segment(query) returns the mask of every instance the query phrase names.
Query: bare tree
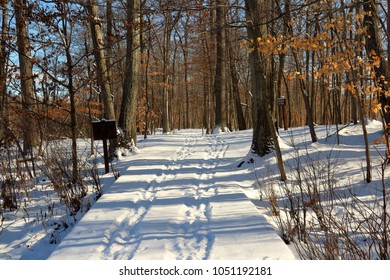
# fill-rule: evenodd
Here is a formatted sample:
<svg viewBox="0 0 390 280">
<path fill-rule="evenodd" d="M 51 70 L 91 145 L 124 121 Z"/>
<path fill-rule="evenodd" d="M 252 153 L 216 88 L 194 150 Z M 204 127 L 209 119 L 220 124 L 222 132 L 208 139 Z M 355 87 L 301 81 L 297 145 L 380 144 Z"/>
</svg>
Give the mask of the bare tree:
<svg viewBox="0 0 390 280">
<path fill-rule="evenodd" d="M 67 89 L 69 93 L 70 103 L 70 112 L 71 124 L 70 122 L 72 145 L 72 181 L 74 185 L 80 181 L 78 166 L 77 143 L 78 130 L 78 126 L 76 114 L 76 89 L 74 83 L 74 69 L 75 65 L 73 61 L 73 57 L 71 49 L 72 47 L 73 31 L 73 27 L 68 18 L 71 16 L 70 11 L 70 7 L 66 4 L 61 1 L 58 5 L 63 16 L 62 17 L 59 26 L 56 27 L 58 33 L 61 39 L 63 47 L 65 51 L 66 61 Z"/>
<path fill-rule="evenodd" d="M 215 26 L 216 34 L 215 38 L 216 42 L 216 60 L 215 75 L 214 84 L 215 106 L 215 129 L 219 129 L 224 130 L 226 123 L 224 111 L 225 85 L 225 54 L 226 50 L 225 39 L 225 30 L 224 32 L 225 24 L 225 0 L 216 0 L 216 11 Z"/>
<path fill-rule="evenodd" d="M 113 95 L 111 91 L 110 80 L 104 48 L 102 20 L 99 18 L 98 11 L 98 4 L 96 0 L 89 0 L 86 2 L 86 6 L 88 14 L 88 19 L 90 24 L 92 41 L 93 41 L 94 51 L 93 51 L 95 58 L 98 77 L 103 103 L 104 109 L 104 115 L 105 119 L 110 120 L 114 120 L 116 119 L 113 99 Z M 113 154 L 116 147 L 116 140 L 110 140 L 110 154 Z"/>
<path fill-rule="evenodd" d="M 242 107 L 240 93 L 239 85 L 240 79 L 240 74 L 237 66 L 238 62 L 238 56 L 235 49 L 233 45 L 232 38 L 227 38 L 228 49 L 229 57 L 229 67 L 231 87 L 232 95 L 232 99 L 234 106 L 234 110 L 236 117 L 239 130 L 246 130 L 247 128 L 245 118 Z M 231 35 L 235 36 L 232 33 Z"/>
<path fill-rule="evenodd" d="M 119 121 L 119 125 L 124 131 L 125 139 L 132 140 L 136 145 L 136 126 L 137 104 L 139 85 L 139 73 L 140 51 L 140 23 L 141 13 L 140 0 L 128 0 L 126 9 L 127 13 L 127 21 L 126 44 L 127 44 L 126 55 L 125 78 L 123 86 L 123 94 Z"/>
<path fill-rule="evenodd" d="M 26 115 L 23 117 L 29 118 L 29 122 L 23 121 L 23 149 L 25 153 L 30 152 L 33 147 L 38 145 L 38 139 L 37 126 L 34 114 L 36 111 L 36 104 L 34 84 L 33 67 L 31 56 L 31 49 L 29 36 L 28 19 L 28 9 L 26 0 L 15 0 L 13 4 L 14 5 L 15 13 L 17 37 L 17 41 L 19 57 L 20 73 L 20 77 L 22 104 L 23 109 Z"/>
<path fill-rule="evenodd" d="M 267 35 L 267 28 L 265 19 L 267 18 L 267 7 L 269 7 L 270 2 L 266 0 L 257 1 L 256 3 L 252 1 L 246 0 L 247 26 L 249 38 L 252 43 L 252 50 L 249 56 L 249 60 L 252 83 L 253 107 L 253 119 L 254 125 L 252 143 L 252 148 L 255 153 L 262 156 L 270 152 L 273 147 L 275 150 L 282 181 L 287 179 L 277 135 L 273 124 L 269 99 L 270 90 L 269 89 L 270 83 L 266 80 L 269 73 L 269 58 L 259 51 L 259 39 L 264 39 Z"/>
<path fill-rule="evenodd" d="M 184 67 L 184 80 L 185 102 L 185 128 L 190 128 L 191 126 L 191 116 L 189 92 L 189 40 L 190 18 L 191 18 L 189 14 L 185 12 L 185 21 L 182 23 L 183 27 L 183 34 L 180 34 L 180 32 L 176 32 L 178 36 L 180 44 L 180 46 L 182 50 Z"/>
<path fill-rule="evenodd" d="M 9 26 L 8 25 L 9 18 L 8 13 L 9 13 L 8 8 L 8 1 L 0 1 L 1 17 L 1 22 L 0 47 L 0 145 L 4 140 L 5 134 L 5 130 L 4 126 L 6 125 L 6 97 L 7 89 L 6 85 L 7 81 L 7 67 L 6 67 L 8 56 L 6 47 L 8 30 Z"/>
<path fill-rule="evenodd" d="M 307 83 L 306 83 L 304 79 L 299 79 L 299 84 L 303 101 L 304 101 L 304 104 L 307 116 L 307 124 L 309 127 L 312 142 L 317 142 L 318 139 L 315 132 L 314 123 L 313 110 L 312 105 L 310 101 Z M 294 30 L 291 24 L 291 12 L 290 8 L 291 5 L 290 0 L 285 0 L 285 16 L 283 17 L 286 27 L 288 34 L 292 37 L 294 37 Z M 295 69 L 298 74 L 303 72 L 302 60 L 299 55 L 298 48 L 292 46 L 292 52 L 295 65 Z"/>
<path fill-rule="evenodd" d="M 266 0 L 265 0 L 255 2 L 251 1 L 245 1 L 246 5 L 247 19 L 247 27 L 249 40 L 252 42 L 251 46 L 252 50 L 249 55 L 249 60 L 251 79 L 252 107 L 253 121 L 253 131 L 252 148 L 254 152 L 261 156 L 263 156 L 271 151 L 272 143 L 270 128 L 268 125 L 266 116 L 268 108 L 267 97 L 268 93 L 266 75 L 267 75 L 268 59 L 261 54 L 258 50 L 259 46 L 258 42 L 258 38 L 265 38 L 267 35 L 267 28 L 265 22 L 261 22 L 261 18 L 264 18 L 265 12 L 263 7 L 266 7 Z"/>
</svg>

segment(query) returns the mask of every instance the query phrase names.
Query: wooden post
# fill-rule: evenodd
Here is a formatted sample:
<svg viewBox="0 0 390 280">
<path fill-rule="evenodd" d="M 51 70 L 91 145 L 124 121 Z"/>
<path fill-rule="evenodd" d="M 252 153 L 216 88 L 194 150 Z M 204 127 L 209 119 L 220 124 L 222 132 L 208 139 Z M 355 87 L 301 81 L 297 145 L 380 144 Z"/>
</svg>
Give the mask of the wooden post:
<svg viewBox="0 0 390 280">
<path fill-rule="evenodd" d="M 109 173 L 109 156 L 108 152 L 107 139 L 104 138 L 103 140 L 102 138 L 103 142 L 104 157 L 105 169 L 105 174 Z"/>
<path fill-rule="evenodd" d="M 285 103 L 282 107 L 283 107 L 283 114 L 284 130 L 286 131 L 288 130 L 287 115 L 287 107 Z"/>
</svg>

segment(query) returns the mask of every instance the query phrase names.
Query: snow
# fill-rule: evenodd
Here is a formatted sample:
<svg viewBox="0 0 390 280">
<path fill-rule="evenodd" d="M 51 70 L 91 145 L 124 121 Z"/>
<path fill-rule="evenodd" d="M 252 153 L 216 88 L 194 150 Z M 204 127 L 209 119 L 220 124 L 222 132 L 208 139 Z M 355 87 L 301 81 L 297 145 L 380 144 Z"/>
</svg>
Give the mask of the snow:
<svg viewBox="0 0 390 280">
<path fill-rule="evenodd" d="M 140 144 L 140 152 L 132 156 L 127 169 L 123 168 L 120 177 L 59 245 L 48 259 L 154 259 L 171 260 L 180 259 L 187 260 L 210 259 L 291 259 L 295 258 L 288 246 L 283 242 L 274 229 L 243 192 L 242 186 L 250 187 L 253 183 L 253 179 L 247 176 L 248 169 L 242 170 L 236 167 L 248 151 L 249 130 L 245 133 L 220 134 L 203 136 L 196 130 L 167 135 L 157 135 Z M 246 145 L 240 145 L 245 138 Z"/>
<path fill-rule="evenodd" d="M 183 130 L 168 134 L 149 135 L 147 140 L 139 141 L 137 152 L 121 155 L 114 168 L 121 175 L 115 182 L 112 174 L 103 175 L 103 195 L 87 212 L 75 217 L 69 217 L 60 202 L 53 195 L 48 183 L 40 180 L 31 194 L 31 202 L 27 203 L 29 218 L 20 210 L 16 213 L 6 213 L 5 227 L 0 235 L 0 259 L 103 260 L 285 260 L 299 259 L 292 245 L 286 245 L 280 237 L 267 202 L 262 200 L 259 190 L 267 185 L 278 181 L 278 170 L 272 154 L 260 159 L 250 154 L 251 130 L 237 132 L 202 135 L 202 130 Z M 356 182 L 365 187 L 362 171 L 365 162 L 363 139 L 360 126 L 350 125 L 340 130 L 340 145 L 336 145 L 335 127 L 317 126 L 316 131 L 320 142 L 311 144 L 308 128 L 295 128 L 280 132 L 280 142 L 286 167 L 293 166 L 297 154 L 308 151 L 313 159 L 320 160 L 324 154 L 337 155 L 338 166 L 337 174 L 340 185 Z M 382 123 L 370 120 L 368 127 L 370 142 L 381 137 Z M 371 152 L 374 169 L 379 167 L 385 145 L 372 145 Z M 359 195 L 369 198 L 370 192 L 365 188 Z M 54 233 L 57 244 L 50 244 Z M 47 210 L 49 205 L 54 205 L 54 211 Z M 373 184 L 380 180 L 379 176 L 373 180 Z M 56 226 L 62 230 L 52 230 Z"/>
</svg>

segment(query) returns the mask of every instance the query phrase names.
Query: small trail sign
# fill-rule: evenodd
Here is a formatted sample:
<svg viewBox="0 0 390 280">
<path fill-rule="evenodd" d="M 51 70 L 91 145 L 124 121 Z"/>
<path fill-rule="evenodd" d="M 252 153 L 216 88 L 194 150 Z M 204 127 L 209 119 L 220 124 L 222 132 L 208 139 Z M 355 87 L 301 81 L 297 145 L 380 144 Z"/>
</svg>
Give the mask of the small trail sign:
<svg viewBox="0 0 390 280">
<path fill-rule="evenodd" d="M 94 139 L 97 140 L 103 140 L 104 159 L 105 163 L 105 173 L 109 173 L 109 159 L 107 143 L 107 139 L 117 139 L 116 124 L 114 120 L 104 120 L 104 119 L 100 121 L 92 122 L 93 134 Z"/>
<path fill-rule="evenodd" d="M 286 99 L 287 101 L 286 97 L 282 96 L 283 97 L 277 98 L 277 104 L 280 106 L 285 106 L 286 104 Z"/>
<path fill-rule="evenodd" d="M 277 105 L 280 107 L 282 107 L 283 120 L 284 126 L 284 130 L 288 130 L 287 117 L 287 101 L 286 97 L 282 96 L 279 98 L 277 98 Z"/>
</svg>

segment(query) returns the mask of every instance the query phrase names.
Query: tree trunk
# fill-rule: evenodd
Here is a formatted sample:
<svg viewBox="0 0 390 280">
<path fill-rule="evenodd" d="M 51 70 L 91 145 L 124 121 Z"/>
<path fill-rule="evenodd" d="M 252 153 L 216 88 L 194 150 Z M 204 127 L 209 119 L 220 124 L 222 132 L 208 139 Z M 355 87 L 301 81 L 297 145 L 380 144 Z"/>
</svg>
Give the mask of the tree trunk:
<svg viewBox="0 0 390 280">
<path fill-rule="evenodd" d="M 312 143 L 319 141 L 315 133 L 314 124 L 313 109 L 310 102 L 309 94 L 308 89 L 306 83 L 303 79 L 299 78 L 299 83 L 304 104 L 306 110 L 307 118 L 307 124 L 309 127 Z M 284 17 L 284 21 L 288 31 L 288 34 L 292 37 L 294 37 L 294 31 L 291 25 L 290 1 L 291 0 L 286 0 L 285 11 L 286 16 Z M 302 73 L 302 68 L 297 48 L 292 47 L 293 60 L 294 58 L 296 72 Z"/>
<path fill-rule="evenodd" d="M 125 78 L 123 86 L 123 92 L 120 116 L 119 121 L 119 125 L 124 131 L 125 139 L 134 141 L 136 145 L 136 119 L 139 84 L 139 77 L 138 73 L 139 71 L 140 49 L 140 0 L 127 0 L 127 17 L 128 27 L 126 37 L 127 48 L 126 53 L 126 59 Z"/>
<path fill-rule="evenodd" d="M 8 12 L 9 14 L 8 7 L 8 1 L 1 1 L 1 6 L 0 4 L 1 12 L 2 22 L 0 38 L 0 144 L 6 144 L 4 139 L 6 135 L 5 128 L 7 124 L 6 113 L 6 107 L 7 109 L 6 103 L 7 99 L 6 97 L 7 89 L 6 85 L 7 79 L 7 62 L 8 56 L 6 47 L 8 30 L 9 28 L 8 23 L 9 17 Z"/>
<path fill-rule="evenodd" d="M 260 57 L 259 49 L 257 38 L 262 38 L 266 36 L 266 25 L 261 23 L 262 12 L 261 7 L 266 5 L 266 0 L 261 0 L 256 3 L 253 1 L 245 0 L 247 16 L 246 14 L 248 24 L 247 27 L 249 38 L 253 43 L 252 50 L 249 55 L 249 61 L 251 80 L 252 106 L 253 131 L 252 148 L 255 153 L 261 156 L 268 154 L 272 148 L 272 142 L 270 129 L 268 125 L 266 114 L 267 114 L 267 83 L 266 79 L 267 59 Z"/>
<path fill-rule="evenodd" d="M 182 116 L 181 109 L 183 107 L 185 108 L 184 113 L 185 116 L 183 124 L 184 123 L 183 128 L 189 128 L 192 126 L 191 113 L 190 103 L 189 86 L 189 49 L 188 51 L 189 45 L 189 25 L 190 15 L 187 14 L 183 26 L 184 31 L 182 33 L 177 31 L 176 30 L 176 34 L 179 40 L 183 56 L 184 78 L 184 88 L 185 104 L 184 106 L 179 105 L 184 101 L 180 100 L 178 109 L 180 113 L 180 117 Z M 184 41 L 183 39 L 184 36 Z"/>
<path fill-rule="evenodd" d="M 92 79 L 90 79 L 88 85 L 89 91 L 88 106 L 88 110 L 90 123 L 94 122 L 94 117 L 92 113 L 91 102 L 92 100 L 93 102 L 93 91 L 94 93 L 93 87 L 93 83 L 94 83 Z M 88 77 L 92 77 L 91 59 L 88 56 L 86 59 L 86 65 L 87 73 Z M 91 145 L 90 149 L 91 155 L 95 155 L 94 143 L 93 130 L 92 125 L 90 129 L 91 137 Z M 89 33 L 87 31 L 84 39 L 85 53 L 89 53 L 88 41 L 88 37 Z"/>
<path fill-rule="evenodd" d="M 276 86 L 276 90 L 277 96 L 278 98 L 282 97 L 282 83 L 284 76 L 285 59 L 286 55 L 283 53 L 281 54 L 279 54 L 279 67 L 277 77 Z M 279 127 L 282 127 L 283 119 L 283 110 L 279 105 L 279 113 L 278 117 Z M 284 47 L 285 46 L 281 47 L 284 48 Z M 288 121 L 286 120 L 285 120 L 286 122 Z"/>
<path fill-rule="evenodd" d="M 214 129 L 216 130 L 220 129 L 223 131 L 226 125 L 224 116 L 224 99 L 225 95 L 224 82 L 224 76 L 225 68 L 224 70 L 225 60 L 225 51 L 224 28 L 224 19 L 225 15 L 224 10 L 224 0 L 216 0 L 216 21 L 215 25 L 216 33 L 216 63 L 214 85 L 215 107 L 215 122 Z"/>
<path fill-rule="evenodd" d="M 113 98 L 110 87 L 110 83 L 104 49 L 103 39 L 102 34 L 102 23 L 98 16 L 98 3 L 94 0 L 89 0 L 87 6 L 90 18 L 91 35 L 93 43 L 94 49 L 94 54 L 97 67 L 98 79 L 100 84 L 103 102 L 104 110 L 104 117 L 108 120 L 115 120 L 115 113 L 114 109 Z"/>
<path fill-rule="evenodd" d="M 261 19 L 266 19 L 267 11 L 267 7 L 271 7 L 269 1 L 265 0 L 260 0 L 256 2 L 249 0 L 245 1 L 247 16 L 247 26 L 249 37 L 253 44 L 253 51 L 251 51 L 249 59 L 252 84 L 252 90 L 253 100 L 252 105 L 254 129 L 252 143 L 252 147 L 255 153 L 262 156 L 270 152 L 273 146 L 274 146 L 282 182 L 287 179 L 280 148 L 271 113 L 269 99 L 269 84 L 267 81 L 267 76 L 269 70 L 267 65 L 269 59 L 259 53 L 258 38 L 265 38 L 267 34 L 266 20 L 262 21 Z"/>
<path fill-rule="evenodd" d="M 382 37 L 380 29 L 380 25 L 378 8 L 376 2 L 372 0 L 363 2 L 364 16 L 364 25 L 367 29 L 368 36 L 366 36 L 366 51 L 368 56 L 372 58 L 376 56 L 380 58 L 379 66 L 375 68 L 375 74 L 376 82 L 382 90 L 378 95 L 378 99 L 381 103 L 383 115 L 388 134 L 390 131 L 390 111 L 387 106 L 390 106 L 390 98 L 386 92 L 389 88 L 388 83 L 390 76 L 386 63 L 384 59 L 385 55 L 382 43 Z"/>
<path fill-rule="evenodd" d="M 186 127 L 187 129 L 191 127 L 192 126 L 191 122 L 190 105 L 189 87 L 188 62 L 188 43 L 189 45 L 188 38 L 188 33 L 189 32 L 185 32 L 183 51 L 184 61 L 184 81 L 185 85 L 186 105 Z M 185 27 L 186 31 L 187 31 L 188 25 L 189 17 L 187 16 L 186 26 Z"/>
<path fill-rule="evenodd" d="M 113 14 L 112 5 L 113 0 L 106 0 L 106 18 L 107 22 L 106 33 L 106 45 L 105 49 L 106 49 L 107 73 L 108 76 L 110 81 L 112 81 L 112 69 L 113 45 L 114 41 L 113 26 L 113 22 L 114 18 Z M 110 89 L 112 93 L 112 83 L 110 83 Z"/>
<path fill-rule="evenodd" d="M 56 27 L 59 35 L 61 39 L 65 54 L 66 59 L 65 63 L 66 67 L 65 69 L 65 73 L 67 77 L 67 83 L 66 87 L 68 91 L 70 104 L 70 118 L 71 140 L 72 145 L 71 149 L 72 153 L 72 183 L 77 184 L 81 182 L 80 177 L 78 166 L 77 142 L 78 130 L 78 126 L 76 108 L 76 89 L 74 83 L 74 67 L 71 48 L 72 42 L 72 27 L 68 27 L 69 23 L 70 24 L 66 18 L 62 18 L 62 19 Z"/>
<path fill-rule="evenodd" d="M 212 122 L 211 121 L 211 108 L 213 108 L 212 103 L 212 90 L 213 80 L 212 59 L 210 43 L 206 38 L 202 38 L 202 43 L 203 51 L 205 55 L 205 61 L 208 66 L 207 70 L 205 70 L 204 82 L 204 86 L 203 90 L 204 92 L 203 97 L 204 95 L 203 106 L 203 125 L 206 130 L 206 133 L 209 134 L 211 133 Z M 210 37 L 213 34 L 209 34 Z M 211 18 L 210 21 L 211 23 Z"/>
<path fill-rule="evenodd" d="M 167 133 L 170 132 L 171 125 L 169 120 L 169 92 L 168 87 L 169 83 L 168 66 L 168 54 L 165 53 L 169 50 L 164 49 L 163 76 L 163 83 L 162 81 L 163 87 L 163 97 L 162 101 L 163 101 L 162 115 L 163 119 L 162 118 L 163 133 Z M 167 45 L 163 48 L 167 48 L 168 46 Z"/>
<path fill-rule="evenodd" d="M 76 111 L 76 103 L 75 98 L 76 92 L 74 86 L 73 67 L 72 56 L 70 48 L 70 43 L 66 47 L 65 45 L 67 71 L 68 81 L 68 89 L 70 100 L 70 111 L 71 123 L 70 125 L 71 129 L 72 151 L 72 180 L 74 184 L 80 182 L 78 166 L 77 143 L 77 138 L 78 132 L 77 134 L 78 129 Z"/>
<path fill-rule="evenodd" d="M 162 82 L 163 86 L 162 90 L 163 94 L 162 102 L 163 100 L 162 117 L 163 133 L 167 133 L 171 131 L 171 127 L 169 115 L 169 92 L 168 88 L 169 82 L 169 74 L 168 72 L 170 63 L 169 62 L 169 58 L 171 33 L 173 28 L 172 23 L 172 16 L 168 10 L 168 13 L 165 17 L 166 18 L 164 34 L 163 51 L 163 73 Z"/>
<path fill-rule="evenodd" d="M 15 0 L 14 3 L 17 37 L 17 41 L 19 57 L 20 71 L 20 77 L 22 101 L 22 106 L 25 112 L 22 122 L 23 124 L 23 149 L 25 153 L 31 152 L 32 148 L 38 145 L 38 135 L 36 122 L 34 114 L 36 110 L 36 106 L 33 71 L 33 64 L 31 58 L 31 50 L 29 38 L 28 26 L 27 7 L 26 0 Z M 24 119 L 30 119 L 27 123 Z"/>
<path fill-rule="evenodd" d="M 240 95 L 239 86 L 239 78 L 238 73 L 233 60 L 231 58 L 230 60 L 230 70 L 232 86 L 233 96 L 234 101 L 238 125 L 238 129 L 241 130 L 245 130 L 247 129 L 244 115 L 242 108 Z"/>
<path fill-rule="evenodd" d="M 149 86 L 149 78 L 150 56 L 150 52 L 152 48 L 151 45 L 151 33 L 150 35 L 151 30 L 149 28 L 148 30 L 148 34 L 146 34 L 146 30 L 142 29 L 141 34 L 141 42 L 143 41 L 142 38 L 143 36 L 147 36 L 147 41 L 143 44 L 141 44 L 142 48 L 141 49 L 141 54 L 145 54 L 146 52 L 146 55 L 141 55 L 141 58 L 143 58 L 143 61 L 141 61 L 141 65 L 145 65 L 144 70 L 144 79 L 143 84 L 144 82 L 145 100 L 145 120 L 144 135 L 144 139 L 146 139 L 148 134 L 149 127 L 149 114 L 151 107 L 150 101 Z M 142 24 L 141 23 L 141 28 L 142 28 Z"/>
<path fill-rule="evenodd" d="M 107 120 L 115 120 L 115 113 L 114 106 L 113 97 L 110 86 L 110 80 L 105 56 L 103 40 L 102 31 L 102 23 L 98 15 L 98 4 L 96 0 L 88 0 L 86 7 L 89 14 L 89 20 L 91 31 L 91 35 L 93 43 L 94 49 L 94 54 L 96 63 L 98 78 L 99 85 L 101 90 L 101 94 L 103 102 L 104 112 L 104 118 Z M 115 140 L 110 140 L 110 154 L 112 155 L 115 151 L 117 143 Z"/>
<path fill-rule="evenodd" d="M 364 96 L 363 90 L 359 89 L 356 97 L 357 101 L 358 109 L 359 109 L 361 118 L 360 117 L 363 133 L 363 137 L 365 145 L 366 166 L 366 183 L 370 183 L 372 179 L 371 170 L 370 148 L 370 144 L 368 138 L 368 134 L 366 126 L 366 119 L 364 109 L 364 104 L 362 100 L 363 99 L 364 101 L 365 94 Z"/>
<path fill-rule="evenodd" d="M 387 68 L 390 69 L 390 39 L 389 41 L 390 35 L 390 0 L 388 0 L 387 3 L 387 27 L 386 31 L 387 43 Z"/>
</svg>

